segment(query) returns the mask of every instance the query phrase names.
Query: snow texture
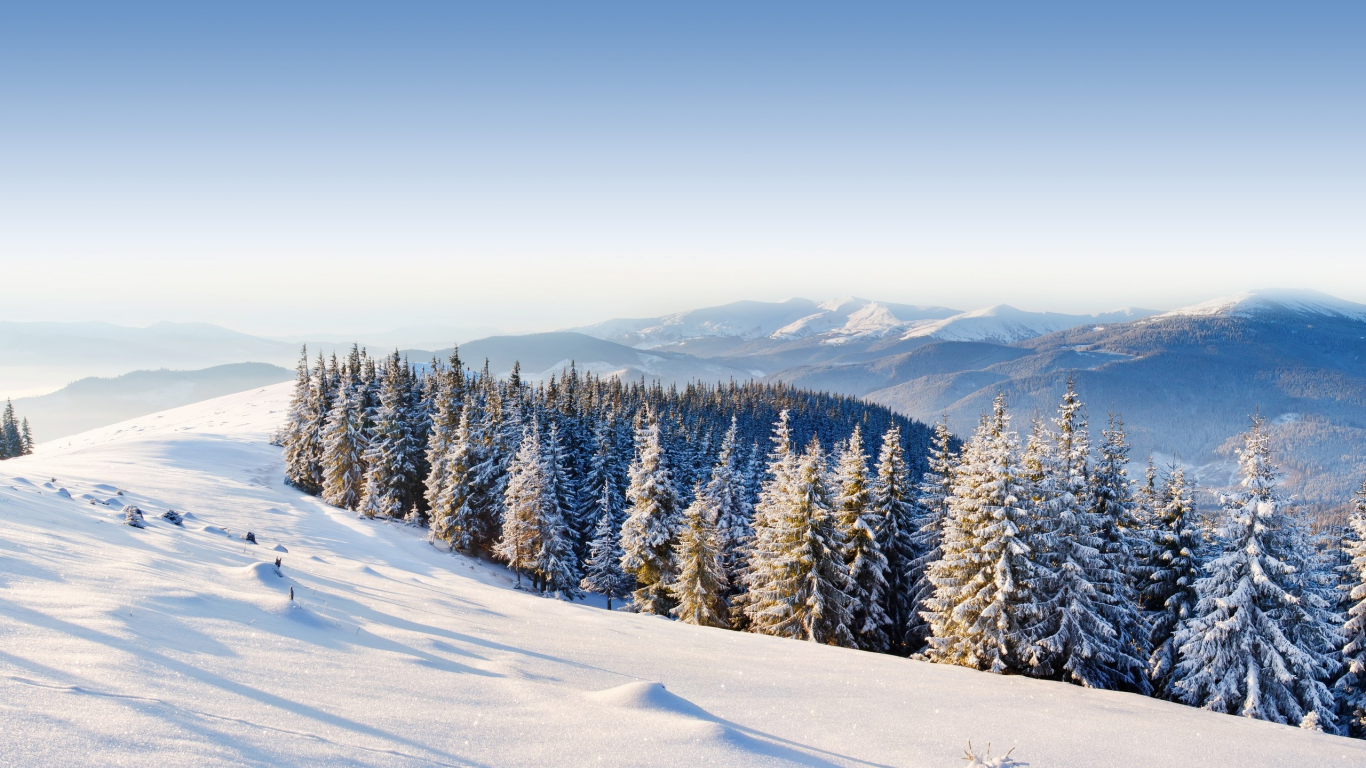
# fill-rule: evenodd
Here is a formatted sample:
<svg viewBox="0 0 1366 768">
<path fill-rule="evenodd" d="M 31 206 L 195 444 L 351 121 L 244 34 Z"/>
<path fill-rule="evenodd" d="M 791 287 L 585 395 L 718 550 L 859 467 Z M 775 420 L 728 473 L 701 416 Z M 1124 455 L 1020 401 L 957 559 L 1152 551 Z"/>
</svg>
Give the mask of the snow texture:
<svg viewBox="0 0 1366 768">
<path fill-rule="evenodd" d="M 506 568 L 448 553 L 411 526 L 364 520 L 285 486 L 280 451 L 267 440 L 284 418 L 290 383 L 208 401 L 82 434 L 5 463 L 0 478 L 0 764 L 20 766 L 700 766 L 954 766 L 970 741 L 1034 766 L 1310 766 L 1366 764 L 1366 743 L 1199 710 L 1153 699 L 670 621 L 662 617 L 604 611 L 600 597 L 572 604 L 513 590 Z M 116 487 L 147 515 L 142 531 L 123 525 L 124 511 L 80 498 Z M 158 516 L 168 508 L 193 514 L 194 526 L 174 527 Z M 24 479 L 53 478 L 76 499 L 49 492 Z M 205 529 L 254 533 L 261 547 Z"/>
</svg>

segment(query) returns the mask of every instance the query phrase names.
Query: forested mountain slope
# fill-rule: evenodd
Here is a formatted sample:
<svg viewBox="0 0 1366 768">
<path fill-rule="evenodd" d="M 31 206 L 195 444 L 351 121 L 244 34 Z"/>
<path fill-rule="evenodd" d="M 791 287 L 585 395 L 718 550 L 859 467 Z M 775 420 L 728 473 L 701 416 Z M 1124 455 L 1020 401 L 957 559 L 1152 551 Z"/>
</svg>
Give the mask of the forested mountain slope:
<svg viewBox="0 0 1366 768">
<path fill-rule="evenodd" d="M 1040 766 L 1318 766 L 1366 763 L 1366 744 L 1144 698 L 749 634 L 704 628 L 519 593 L 505 568 L 448 554 L 403 525 L 363 520 L 284 486 L 280 450 L 267 443 L 286 413 L 290 386 L 277 384 L 92 431 L 0 466 L 0 713 L 0 755 L 17 766 L 79 766 L 164 765 L 530 766 L 547 764 L 937 766 L 956 765 L 968 741 Z M 146 528 L 123 525 L 128 503 L 142 508 Z M 168 507 L 187 513 L 182 528 L 159 517 Z"/>
</svg>

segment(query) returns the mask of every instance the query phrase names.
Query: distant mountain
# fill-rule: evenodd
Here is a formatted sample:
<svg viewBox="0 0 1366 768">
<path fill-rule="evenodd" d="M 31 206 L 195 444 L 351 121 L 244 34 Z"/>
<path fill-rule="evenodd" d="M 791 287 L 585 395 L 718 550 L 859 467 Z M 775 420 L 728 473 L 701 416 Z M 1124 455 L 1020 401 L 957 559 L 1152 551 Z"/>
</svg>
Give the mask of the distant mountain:
<svg viewBox="0 0 1366 768">
<path fill-rule="evenodd" d="M 222 364 L 252 361 L 289 365 L 298 357 L 298 344 L 260 338 L 206 323 L 160 323 L 140 328 L 97 322 L 67 323 L 41 322 L 0 322 L 0 380 L 5 388 L 0 397 L 51 391 L 80 377 L 117 375 L 138 369 L 197 369 Z"/>
<path fill-rule="evenodd" d="M 276 383 L 292 379 L 293 372 L 285 368 L 263 363 L 236 363 L 192 371 L 162 370 L 136 371 L 113 378 L 90 377 L 72 383 L 54 393 L 13 401 L 17 412 L 29 420 L 36 441 L 42 443 L 155 412 Z"/>
<path fill-rule="evenodd" d="M 703 339 L 725 339 L 738 342 L 769 338 L 784 340 L 813 336 L 878 334 L 913 321 L 942 318 L 957 314 L 953 309 L 872 302 L 851 297 L 822 303 L 798 298 L 776 303 L 747 301 L 644 319 L 619 319 L 570 330 L 632 346 L 656 347 Z"/>
<path fill-rule="evenodd" d="M 500 378 L 509 374 L 514 362 L 520 362 L 522 377 L 534 380 L 546 379 L 567 369 L 572 362 L 579 372 L 592 372 L 603 377 L 617 376 L 626 379 L 658 379 L 666 383 L 684 383 L 691 380 L 717 381 L 746 380 L 755 377 L 759 372 L 743 369 L 718 360 L 706 360 L 690 355 L 670 351 L 637 349 L 579 333 L 563 331 L 515 336 L 500 336 L 477 340 L 460 346 L 461 358 L 470 369 L 479 370 L 487 357 L 492 372 Z M 450 354 L 448 348 L 432 354 L 443 356 Z"/>
<path fill-rule="evenodd" d="M 400 327 L 389 331 L 355 334 L 336 334 L 314 333 L 304 335 L 311 349 L 319 349 L 326 353 L 349 349 L 353 343 L 366 347 L 373 352 L 391 351 L 395 349 L 438 349 L 454 343 L 463 344 L 469 341 L 503 334 L 499 329 L 487 326 L 466 327 L 454 326 L 422 325 Z"/>
<path fill-rule="evenodd" d="M 1069 375 L 1091 407 L 1091 428 L 1100 430 L 1111 407 L 1124 416 L 1138 459 L 1155 452 L 1165 461 L 1174 455 L 1203 469 L 1202 482 L 1222 486 L 1232 470 L 1237 435 L 1246 429 L 1249 415 L 1258 411 L 1269 420 L 1275 448 L 1279 451 L 1288 486 L 1310 504 L 1342 504 L 1366 474 L 1366 307 L 1319 294 L 1263 291 L 1222 299 L 1127 323 L 1078 327 L 1009 345 L 936 342 L 903 357 L 857 366 L 807 368 L 777 374 L 793 383 L 860 394 L 915 418 L 932 419 L 947 413 L 952 429 L 965 435 L 998 392 L 1004 392 L 1023 429 L 1029 415 L 1051 413 Z"/>
<path fill-rule="evenodd" d="M 924 337 L 948 341 L 986 341 L 1004 344 L 1009 344 L 1080 326 L 1126 322 L 1157 314 L 1156 311 L 1132 308 L 1090 315 L 1076 315 L 1046 312 L 1028 312 L 1006 305 L 999 305 L 964 313 L 937 321 L 919 324 L 907 330 L 901 338 L 907 339 Z"/>
</svg>

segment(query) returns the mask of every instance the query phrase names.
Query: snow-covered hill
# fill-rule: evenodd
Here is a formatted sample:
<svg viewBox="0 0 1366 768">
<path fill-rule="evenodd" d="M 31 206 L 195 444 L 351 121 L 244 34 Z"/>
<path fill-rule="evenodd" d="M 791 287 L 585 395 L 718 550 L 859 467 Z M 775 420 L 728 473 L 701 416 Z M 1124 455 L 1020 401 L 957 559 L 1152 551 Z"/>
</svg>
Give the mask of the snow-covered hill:
<svg viewBox="0 0 1366 768">
<path fill-rule="evenodd" d="M 1171 311 L 1159 317 L 1197 316 L 1225 316 L 1248 317 L 1271 313 L 1329 317 L 1359 321 L 1366 321 L 1366 306 L 1338 298 L 1321 292 L 1310 290 L 1266 289 L 1222 297 Z"/>
<path fill-rule="evenodd" d="M 601 604 L 566 604 L 517 591 L 504 568 L 438 551 L 408 527 L 360 520 L 283 486 L 279 450 L 266 443 L 285 411 L 289 383 L 180 408 L 89 432 L 0 465 L 0 764 L 20 766 L 435 766 L 658 765 L 953 766 L 970 740 L 1044 768 L 1107 766 L 1314 766 L 1366 764 L 1366 743 L 1191 709 L 1150 699 L 677 623 L 602 609 Z M 122 525 L 126 503 L 144 510 L 146 529 Z M 159 518 L 168 507 L 188 513 L 183 528 Z"/>
<path fill-rule="evenodd" d="M 1001 344 L 1009 344 L 1080 326 L 1126 322 L 1155 314 L 1149 310 L 1131 308 L 1090 315 L 1076 315 L 1048 312 L 1028 312 L 1005 304 L 963 313 L 940 320 L 918 324 L 906 331 L 902 338 L 929 338 L 946 341 L 986 341 Z"/>
</svg>

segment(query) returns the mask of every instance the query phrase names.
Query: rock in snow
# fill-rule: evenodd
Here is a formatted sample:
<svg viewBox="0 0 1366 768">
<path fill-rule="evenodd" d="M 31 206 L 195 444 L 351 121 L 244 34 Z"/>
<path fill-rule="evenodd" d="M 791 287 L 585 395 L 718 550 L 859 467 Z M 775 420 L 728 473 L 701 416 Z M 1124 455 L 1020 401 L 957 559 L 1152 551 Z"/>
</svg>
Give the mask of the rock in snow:
<svg viewBox="0 0 1366 768">
<path fill-rule="evenodd" d="M 144 765 L 181 766 L 700 766 L 955 766 L 969 742 L 1039 768 L 1366 765 L 1366 743 L 1194 709 L 1136 696 L 708 628 L 603 609 L 600 599 L 572 605 L 512 590 L 510 573 L 432 547 L 415 528 L 357 519 L 280 484 L 279 449 L 267 444 L 289 397 L 287 384 L 213 400 L 75 436 L 23 459 L 25 472 L 54 476 L 79 495 L 107 481 L 138 489 L 138 503 L 152 508 L 198 508 L 215 525 L 187 529 L 155 524 L 135 533 L 106 523 L 109 511 L 0 477 L 0 764 L 30 766 Z M 285 576 L 224 528 L 289 542 L 294 557 Z M 983 752 L 978 765 L 1013 765 Z M 271 484 L 250 482 L 271 466 Z"/>
</svg>

